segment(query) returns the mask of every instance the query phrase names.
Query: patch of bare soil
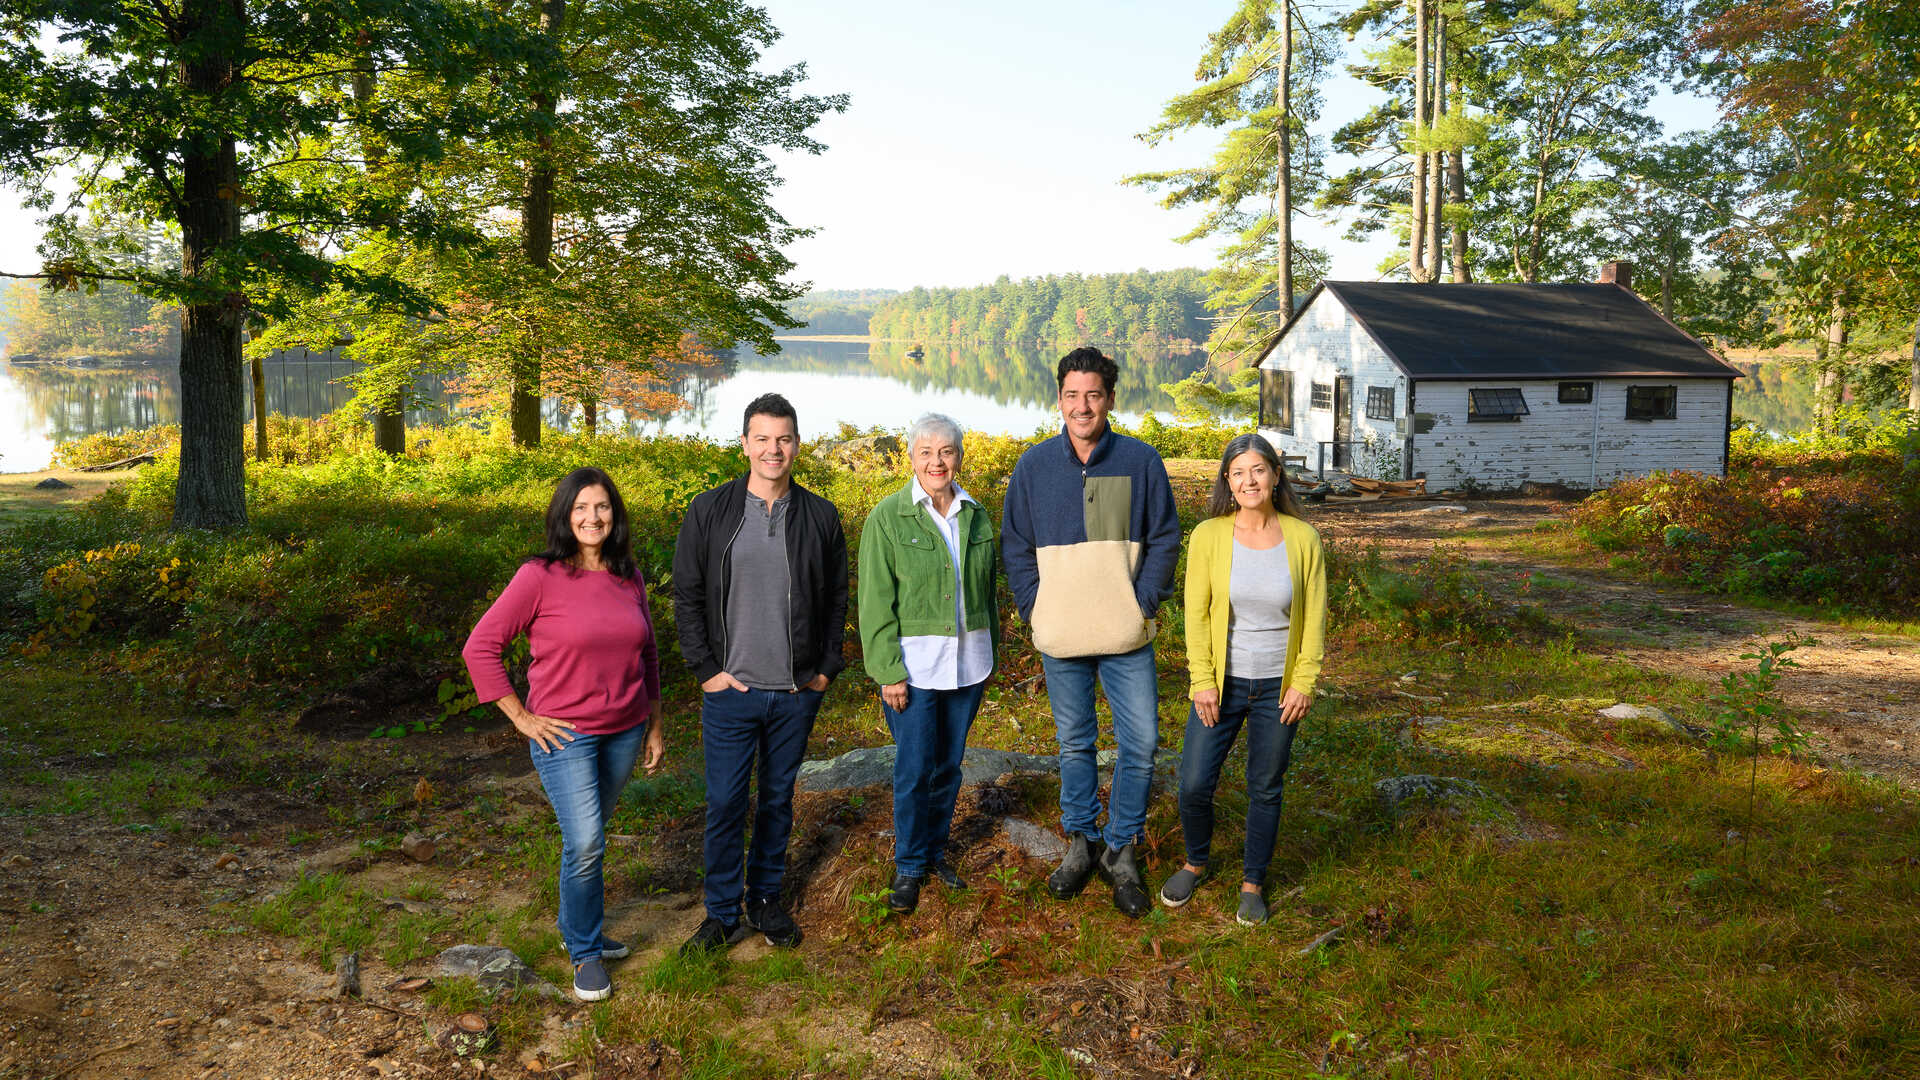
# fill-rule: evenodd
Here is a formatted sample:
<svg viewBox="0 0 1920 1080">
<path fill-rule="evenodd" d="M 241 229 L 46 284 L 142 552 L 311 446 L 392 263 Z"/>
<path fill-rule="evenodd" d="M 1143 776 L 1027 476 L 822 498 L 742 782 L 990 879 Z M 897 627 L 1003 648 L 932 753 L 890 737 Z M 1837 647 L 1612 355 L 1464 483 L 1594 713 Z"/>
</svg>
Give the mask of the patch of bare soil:
<svg viewBox="0 0 1920 1080">
<path fill-rule="evenodd" d="M 1805 725 L 1834 757 L 1857 769 L 1920 787 L 1920 642 L 1906 636 L 1868 633 L 1733 602 L 1723 597 L 1641 582 L 1608 573 L 1599 565 L 1572 566 L 1528 556 L 1505 542 L 1563 514 L 1570 503 L 1549 497 L 1515 497 L 1453 500 L 1391 500 L 1328 504 L 1315 512 L 1314 522 L 1327 537 L 1377 546 L 1385 558 L 1406 564 L 1423 558 L 1436 542 L 1458 543 L 1490 590 L 1508 599 L 1537 605 L 1562 623 L 1578 629 L 1591 649 L 1650 669 L 1710 680 L 1753 665 L 1740 657 L 1761 643 L 1796 636 L 1817 641 L 1792 653 L 1801 666 L 1782 677 L 1781 698 L 1806 716 Z"/>
</svg>

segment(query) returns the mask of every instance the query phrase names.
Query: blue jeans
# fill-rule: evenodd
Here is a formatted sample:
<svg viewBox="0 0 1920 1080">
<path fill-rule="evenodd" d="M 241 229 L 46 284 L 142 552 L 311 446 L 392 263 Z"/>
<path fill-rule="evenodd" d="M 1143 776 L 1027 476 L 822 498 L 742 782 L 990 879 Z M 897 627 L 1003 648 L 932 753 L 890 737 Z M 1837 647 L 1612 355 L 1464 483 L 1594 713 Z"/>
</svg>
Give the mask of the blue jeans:
<svg viewBox="0 0 1920 1080">
<path fill-rule="evenodd" d="M 796 778 L 824 691 L 725 690 L 703 693 L 701 717 L 707 801 L 704 843 L 704 902 L 708 914 L 730 924 L 739 921 L 744 901 L 776 898 L 780 894 L 792 821 L 792 802 Z M 750 784 L 758 771 L 751 843 L 743 864 Z"/>
<path fill-rule="evenodd" d="M 1158 740 L 1158 685 L 1152 643 L 1125 654 L 1069 658 L 1041 655 L 1060 753 L 1062 828 L 1066 834 L 1100 835 L 1096 824 L 1102 809 L 1099 798 L 1096 752 L 1098 729 L 1094 708 L 1095 679 L 1105 691 L 1112 714 L 1118 757 L 1111 788 L 1104 842 L 1112 848 L 1143 840 L 1147 801 Z"/>
<path fill-rule="evenodd" d="M 932 690 L 909 686 L 906 708 L 898 713 L 883 701 L 883 711 L 896 743 L 893 808 L 896 835 L 895 872 L 907 877 L 924 877 L 944 856 L 962 777 L 962 763 L 968 734 L 983 697 L 985 680 L 975 685 L 948 690 Z"/>
<path fill-rule="evenodd" d="M 1246 780 L 1248 800 L 1242 881 L 1263 887 L 1275 844 L 1291 747 L 1298 725 L 1279 721 L 1284 679 L 1277 677 L 1251 680 L 1228 676 L 1221 694 L 1218 722 L 1212 728 L 1205 725 L 1191 706 L 1180 766 L 1178 804 L 1188 863 L 1201 868 L 1207 864 L 1215 818 L 1214 796 L 1222 767 L 1243 724 L 1248 732 Z"/>
<path fill-rule="evenodd" d="M 573 964 L 598 956 L 602 950 L 604 911 L 603 861 L 606 823 L 612 814 L 644 744 L 646 727 L 644 723 L 624 731 L 608 734 L 575 733 L 575 738 L 549 753 L 529 739 L 530 755 L 559 823 L 563 842 L 558 882 L 559 902 L 558 926 Z"/>
</svg>

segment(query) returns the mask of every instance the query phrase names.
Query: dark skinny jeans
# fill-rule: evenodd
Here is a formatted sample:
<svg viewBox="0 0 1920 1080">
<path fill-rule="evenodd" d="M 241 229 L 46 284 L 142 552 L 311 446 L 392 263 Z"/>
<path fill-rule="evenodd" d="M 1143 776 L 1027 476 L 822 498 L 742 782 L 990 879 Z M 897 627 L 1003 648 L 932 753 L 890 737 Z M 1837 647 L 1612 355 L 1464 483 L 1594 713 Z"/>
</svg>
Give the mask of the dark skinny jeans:
<svg viewBox="0 0 1920 1080">
<path fill-rule="evenodd" d="M 1196 867 L 1207 866 L 1215 821 L 1214 796 L 1222 768 L 1243 724 L 1248 730 L 1247 786 L 1248 802 L 1242 881 L 1263 888 L 1276 840 L 1286 772 L 1297 724 L 1289 725 L 1280 722 L 1280 703 L 1283 693 L 1283 678 L 1245 679 L 1228 676 L 1221 694 L 1219 720 L 1211 728 L 1202 723 L 1196 708 L 1190 707 L 1179 772 L 1179 813 L 1185 841 L 1187 862 Z"/>
</svg>

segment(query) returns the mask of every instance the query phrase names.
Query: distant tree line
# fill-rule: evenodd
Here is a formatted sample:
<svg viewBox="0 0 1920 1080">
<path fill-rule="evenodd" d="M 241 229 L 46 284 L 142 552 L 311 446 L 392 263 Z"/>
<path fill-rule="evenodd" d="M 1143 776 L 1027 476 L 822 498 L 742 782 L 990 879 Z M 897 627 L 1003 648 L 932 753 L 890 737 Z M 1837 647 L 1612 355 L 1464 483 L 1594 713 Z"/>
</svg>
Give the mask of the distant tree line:
<svg viewBox="0 0 1920 1080">
<path fill-rule="evenodd" d="M 175 358 L 180 346 L 180 313 L 177 305 L 154 299 L 119 281 L 103 281 L 88 289 L 76 281 L 59 288 L 47 288 L 38 281 L 15 281 L 0 292 L 0 336 L 10 357 L 62 358 L 84 355 L 117 358 Z M 117 230 L 85 229 L 96 244 L 120 249 L 131 262 L 162 270 L 178 267 L 178 241 L 159 228 L 135 226 Z"/>
<path fill-rule="evenodd" d="M 1187 347 L 1209 336 L 1206 271 L 1195 269 L 1093 275 L 1051 275 L 1014 281 L 1004 275 L 989 285 L 971 288 L 915 288 L 883 303 L 872 315 L 869 332 L 881 339 L 1002 344 L 1083 342 Z"/>
<path fill-rule="evenodd" d="M 869 321 L 880 304 L 899 295 L 899 290 L 883 289 L 862 289 L 858 290 L 813 290 L 785 305 L 787 315 L 800 325 L 795 333 L 864 335 L 869 332 Z"/>
</svg>

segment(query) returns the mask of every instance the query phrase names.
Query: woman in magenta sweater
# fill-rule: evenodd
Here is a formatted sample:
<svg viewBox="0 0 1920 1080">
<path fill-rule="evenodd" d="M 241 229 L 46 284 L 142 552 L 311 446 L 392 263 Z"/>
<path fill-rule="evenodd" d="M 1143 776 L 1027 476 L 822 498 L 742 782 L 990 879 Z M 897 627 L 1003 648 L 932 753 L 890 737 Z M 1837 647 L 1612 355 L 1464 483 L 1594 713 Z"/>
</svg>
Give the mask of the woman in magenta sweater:
<svg viewBox="0 0 1920 1080">
<path fill-rule="evenodd" d="M 558 485 L 546 514 L 546 550 L 528 559 L 472 631 L 462 653 L 481 702 L 495 702 L 529 742 L 532 759 L 558 819 L 562 835 L 558 924 L 575 970 L 574 994 L 583 1001 L 605 999 L 612 989 L 603 961 L 628 956 L 629 949 L 603 933 L 605 826 L 643 748 L 647 773 L 657 771 L 664 757 L 658 653 L 642 578 L 632 556 L 627 514 L 614 483 L 604 471 L 589 466 L 569 473 Z M 523 703 L 503 670 L 502 650 L 522 632 L 529 636 L 528 699 Z"/>
</svg>

